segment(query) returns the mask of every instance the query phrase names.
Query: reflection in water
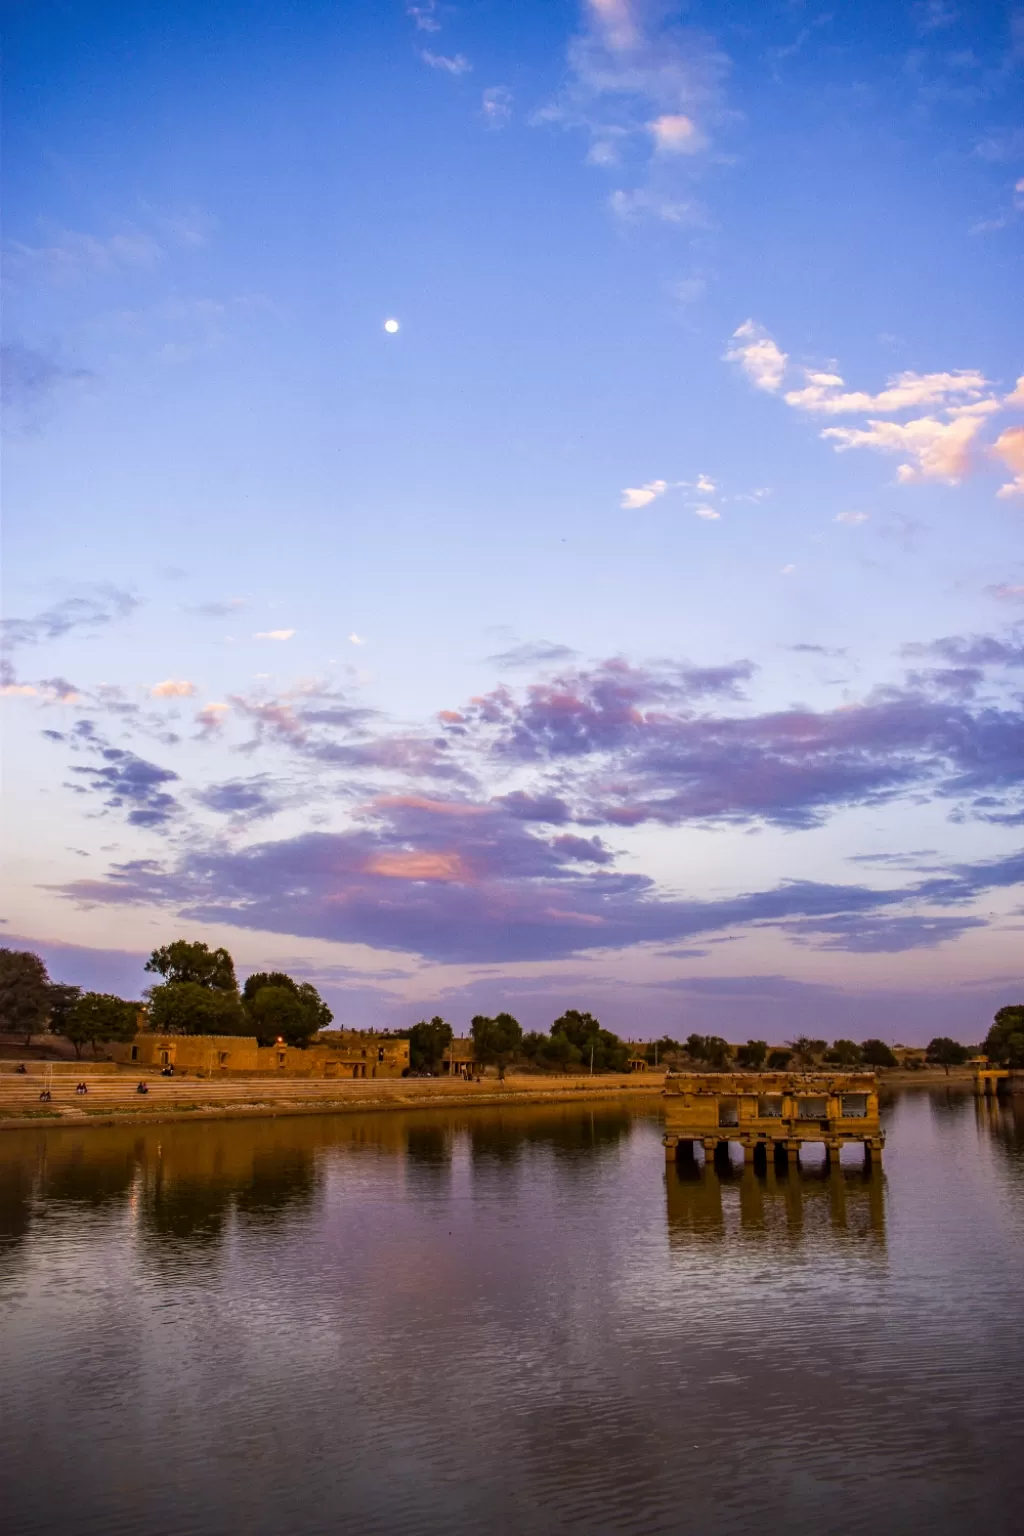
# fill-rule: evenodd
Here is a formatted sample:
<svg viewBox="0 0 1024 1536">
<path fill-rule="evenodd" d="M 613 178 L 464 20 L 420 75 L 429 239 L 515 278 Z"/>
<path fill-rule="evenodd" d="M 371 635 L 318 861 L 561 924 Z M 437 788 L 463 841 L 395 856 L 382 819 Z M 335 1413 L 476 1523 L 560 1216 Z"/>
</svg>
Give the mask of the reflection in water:
<svg viewBox="0 0 1024 1536">
<path fill-rule="evenodd" d="M 979 1129 L 990 1136 L 998 1147 L 1018 1163 L 1024 1162 L 1024 1095 L 1014 1094 L 1000 1097 L 980 1096 L 974 1097 L 974 1112 Z"/>
<path fill-rule="evenodd" d="M 779 1169 L 772 1165 L 760 1172 L 749 1165 L 725 1168 L 682 1161 L 666 1165 L 666 1193 L 669 1236 L 671 1244 L 687 1244 L 694 1238 L 724 1241 L 734 1234 L 786 1235 L 790 1240 L 817 1239 L 826 1225 L 834 1232 L 854 1234 L 858 1238 L 885 1244 L 884 1175 L 880 1169 Z"/>
<path fill-rule="evenodd" d="M 1024 1373 L 1017 1293 L 1024 1264 L 1024 1128 L 1018 1103 L 976 1105 L 969 1094 L 915 1092 L 889 1100 L 884 1170 L 665 1165 L 657 1113 L 565 1106 L 178 1124 L 98 1130 L 28 1128 L 0 1136 L 0 1331 L 4 1536 L 207 1536 L 354 1531 L 372 1536 L 506 1536 L 666 1536 L 833 1529 L 845 1536 L 894 1536 L 925 1525 L 932 1536 L 1013 1529 L 1022 1436 L 999 1385 Z"/>
</svg>

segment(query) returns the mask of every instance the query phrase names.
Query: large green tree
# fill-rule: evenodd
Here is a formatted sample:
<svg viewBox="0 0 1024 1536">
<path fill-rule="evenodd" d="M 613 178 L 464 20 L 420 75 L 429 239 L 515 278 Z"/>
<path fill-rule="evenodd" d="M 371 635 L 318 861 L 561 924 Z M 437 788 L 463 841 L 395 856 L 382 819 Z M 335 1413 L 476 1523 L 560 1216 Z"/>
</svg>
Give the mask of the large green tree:
<svg viewBox="0 0 1024 1536">
<path fill-rule="evenodd" d="M 599 1022 L 588 1012 L 570 1008 L 551 1025 L 551 1037 L 553 1043 L 561 1038 L 569 1042 L 579 1054 L 579 1062 L 586 1070 L 593 1066 L 594 1072 L 625 1071 L 629 1058 L 629 1049 L 615 1034 L 602 1028 Z"/>
<path fill-rule="evenodd" d="M 862 1048 L 864 1065 L 873 1067 L 891 1069 L 898 1066 L 898 1060 L 890 1047 L 883 1041 L 876 1039 L 865 1040 Z"/>
<path fill-rule="evenodd" d="M 951 1067 L 964 1065 L 968 1056 L 968 1048 L 950 1037 L 936 1037 L 929 1042 L 926 1052 L 926 1059 L 930 1063 L 944 1067 L 947 1076 Z"/>
<path fill-rule="evenodd" d="M 731 1064 L 731 1050 L 729 1044 L 720 1036 L 705 1036 L 694 1033 L 687 1037 L 685 1049 L 690 1061 L 716 1069 L 725 1069 Z"/>
<path fill-rule="evenodd" d="M 31 952 L 0 948 L 0 1030 L 23 1036 L 27 1046 L 31 1041 L 32 1037 L 46 1028 L 50 1012 L 50 984 L 45 965 L 39 956 Z"/>
<path fill-rule="evenodd" d="M 766 1042 L 759 1040 L 748 1040 L 745 1044 L 738 1047 L 736 1053 L 737 1066 L 752 1070 L 759 1070 L 763 1067 L 768 1055 L 768 1046 Z"/>
<path fill-rule="evenodd" d="M 51 982 L 48 989 L 49 1003 L 49 1026 L 50 1032 L 57 1035 L 66 1036 L 66 1027 L 72 1010 L 83 993 L 81 986 Z"/>
<path fill-rule="evenodd" d="M 863 1049 L 858 1043 L 844 1039 L 837 1039 L 825 1053 L 824 1059 L 827 1064 L 845 1067 L 854 1067 L 863 1064 Z"/>
<path fill-rule="evenodd" d="M 168 984 L 191 984 L 226 992 L 237 992 L 237 985 L 232 957 L 225 948 L 211 950 L 205 943 L 176 940 L 170 944 L 154 950 L 145 966 L 145 971 L 161 975 Z"/>
<path fill-rule="evenodd" d="M 471 1023 L 471 1033 L 479 1060 L 498 1066 L 499 1079 L 503 1080 L 507 1067 L 521 1050 L 523 1031 L 517 1020 L 509 1013 L 503 1012 L 492 1018 L 481 1015 L 474 1016 Z"/>
<path fill-rule="evenodd" d="M 139 1003 L 123 1000 L 113 995 L 94 992 L 84 992 L 75 1002 L 68 1015 L 62 1033 L 75 1046 L 76 1056 L 80 1057 L 82 1046 L 87 1043 L 91 1044 L 94 1052 L 98 1041 L 129 1041 L 136 1035 Z"/>
<path fill-rule="evenodd" d="M 333 1019 L 333 1013 L 310 983 L 297 983 L 284 972 L 255 973 L 248 978 L 243 989 L 243 1006 L 252 1031 L 261 1045 L 271 1044 L 280 1039 L 291 1045 L 305 1047 L 320 1030 L 327 1028 Z"/>
<path fill-rule="evenodd" d="M 409 1030 L 410 1054 L 410 1068 L 416 1071 L 438 1072 L 442 1064 L 445 1050 L 452 1044 L 454 1033 L 452 1026 L 440 1016 L 433 1016 L 429 1021 L 421 1020 Z"/>
<path fill-rule="evenodd" d="M 1024 1005 L 1007 1005 L 997 1011 L 984 1045 L 984 1051 L 991 1061 L 1000 1065 L 1019 1069 L 1024 1067 Z"/>
<path fill-rule="evenodd" d="M 148 1029 L 158 1033 L 232 1035 L 245 1035 L 249 1030 L 248 1020 L 237 992 L 214 988 L 191 981 L 174 981 L 155 986 L 149 991 L 148 1012 Z"/>
<path fill-rule="evenodd" d="M 794 1066 L 800 1070 L 810 1070 L 818 1063 L 825 1052 L 828 1043 L 824 1040 L 801 1036 L 785 1043 L 791 1051 Z"/>
</svg>

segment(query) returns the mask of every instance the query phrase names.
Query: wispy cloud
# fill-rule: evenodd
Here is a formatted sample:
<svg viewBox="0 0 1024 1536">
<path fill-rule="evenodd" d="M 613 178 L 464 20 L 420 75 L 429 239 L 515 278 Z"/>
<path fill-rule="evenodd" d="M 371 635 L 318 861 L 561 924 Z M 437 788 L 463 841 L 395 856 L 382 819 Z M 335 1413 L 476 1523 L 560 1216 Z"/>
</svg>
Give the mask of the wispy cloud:
<svg viewBox="0 0 1024 1536">
<path fill-rule="evenodd" d="M 862 511 L 850 510 L 852 511 L 844 511 L 836 514 L 834 521 L 838 523 L 850 525 L 859 525 L 869 520 L 870 514 Z"/>
<path fill-rule="evenodd" d="M 63 229 L 56 230 L 46 244 L 33 245 L 19 241 L 8 242 L 9 261 L 15 271 L 22 271 L 51 282 L 73 281 L 89 274 L 112 274 L 132 270 L 152 270 L 162 262 L 165 253 L 159 241 L 150 233 L 133 225 L 125 225 L 112 234 L 102 238 L 86 232 Z"/>
<path fill-rule="evenodd" d="M 108 584 L 98 584 L 75 596 L 67 598 L 29 619 L 5 619 L 0 622 L 0 641 L 7 650 L 58 639 L 75 630 L 95 631 L 131 615 L 139 606 L 139 600 L 128 592 Z"/>
<path fill-rule="evenodd" d="M 600 167 L 623 168 L 632 173 L 633 185 L 619 189 L 608 202 L 613 212 L 624 219 L 650 215 L 675 223 L 700 222 L 702 216 L 678 188 L 681 164 L 709 148 L 713 132 L 723 117 L 723 82 L 730 64 L 726 57 L 703 32 L 678 26 L 667 18 L 663 7 L 638 0 L 583 0 L 581 29 L 569 44 L 567 82 L 555 101 L 534 114 L 533 123 L 553 123 L 588 134 L 587 163 Z"/>
<path fill-rule="evenodd" d="M 905 461 L 896 468 L 897 483 L 909 483 L 919 480 L 937 480 L 954 485 L 959 483 L 969 470 L 971 447 L 982 425 L 982 417 L 964 416 L 945 421 L 928 415 L 903 424 L 870 419 L 865 427 L 831 427 L 821 431 L 822 438 L 833 441 L 840 452 L 857 447 L 870 447 L 882 452 L 905 456 Z"/>
<path fill-rule="evenodd" d="M 732 342 L 725 355 L 726 359 L 738 363 L 755 387 L 773 393 L 781 388 L 788 359 L 765 328 L 749 318 L 733 334 Z"/>
<path fill-rule="evenodd" d="M 784 400 L 790 408 L 812 416 L 865 415 L 868 419 L 860 425 L 825 427 L 819 434 L 839 451 L 865 447 L 904 458 L 896 471 L 897 483 L 906 484 L 927 479 L 957 485 L 975 464 L 974 448 L 988 419 L 1016 400 L 1017 390 L 1001 401 L 991 382 L 976 369 L 921 373 L 906 370 L 890 379 L 884 389 L 875 393 L 848 389 L 843 376 L 832 367 L 826 369 L 802 368 L 803 386 L 785 391 Z M 750 319 L 734 333 L 725 357 L 740 364 L 754 386 L 772 393 L 780 392 L 791 362 L 764 327 Z M 1014 428 L 997 439 L 992 451 L 1017 470 Z M 923 408 L 931 406 L 931 413 L 900 422 L 882 418 Z M 999 492 L 1002 497 L 1018 493 L 1016 479 Z"/>
<path fill-rule="evenodd" d="M 16 420 L 22 425 L 32 426 L 47 404 L 62 390 L 82 386 L 92 381 L 95 376 L 87 369 L 67 367 L 52 356 L 21 343 L 11 342 L 0 347 L 0 399 L 3 405 L 6 423 Z"/>
<path fill-rule="evenodd" d="M 450 56 L 437 54 L 424 48 L 420 54 L 422 61 L 432 68 L 457 77 L 472 71 L 472 64 L 466 56 L 460 53 Z"/>
<path fill-rule="evenodd" d="M 1024 427 L 1016 426 L 1003 431 L 993 445 L 993 452 L 1014 474 L 1013 479 L 1002 486 L 996 494 L 1003 499 L 1018 495 L 1024 495 Z"/>
<path fill-rule="evenodd" d="M 224 600 L 216 600 L 195 604 L 183 605 L 183 611 L 202 617 L 226 617 L 238 611 L 246 606 L 246 600 L 242 598 L 232 598 Z"/>
<path fill-rule="evenodd" d="M 297 632 L 293 627 L 286 629 L 276 629 L 260 632 L 255 632 L 254 639 L 267 639 L 277 641 L 287 641 L 294 637 Z"/>
<path fill-rule="evenodd" d="M 506 87 L 499 85 L 485 89 L 482 95 L 481 108 L 485 119 L 490 127 L 502 127 L 511 117 L 513 99 L 511 91 Z"/>
<path fill-rule="evenodd" d="M 407 4 L 406 13 L 413 21 L 418 30 L 431 33 L 435 33 L 441 30 L 441 24 L 437 16 L 438 9 L 437 0 L 424 0 L 418 4 Z"/>
<path fill-rule="evenodd" d="M 156 698 L 185 698 L 194 696 L 197 691 L 196 685 L 192 682 L 187 680 L 170 678 L 152 686 L 149 690 L 150 696 Z"/>
<path fill-rule="evenodd" d="M 668 487 L 668 483 L 664 480 L 655 480 L 638 487 L 627 487 L 622 491 L 620 505 L 623 510 L 635 510 L 643 508 L 664 494 Z"/>
</svg>

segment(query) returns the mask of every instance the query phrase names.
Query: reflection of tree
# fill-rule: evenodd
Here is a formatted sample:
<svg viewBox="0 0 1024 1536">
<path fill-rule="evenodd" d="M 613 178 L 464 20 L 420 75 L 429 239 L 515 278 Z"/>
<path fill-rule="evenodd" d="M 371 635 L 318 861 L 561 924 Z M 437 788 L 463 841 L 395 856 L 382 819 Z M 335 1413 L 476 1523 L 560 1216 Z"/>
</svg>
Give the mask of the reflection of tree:
<svg viewBox="0 0 1024 1536">
<path fill-rule="evenodd" d="M 0 1159 L 0 1256 L 12 1250 L 29 1229 L 31 1217 L 31 1204 L 33 1177 L 31 1165 L 25 1160 L 7 1155 Z M 17 1139 L 13 1134 L 11 1140 Z"/>
<path fill-rule="evenodd" d="M 474 1166 L 497 1165 L 514 1166 L 527 1148 L 545 1148 L 569 1163 L 578 1159 L 590 1160 L 595 1153 L 607 1151 L 619 1145 L 630 1132 L 632 1118 L 627 1111 L 613 1108 L 583 1112 L 572 1108 L 551 1112 L 531 1112 L 525 1109 L 483 1114 L 468 1123 L 471 1156 Z"/>
<path fill-rule="evenodd" d="M 973 1093 L 955 1087 L 935 1088 L 929 1089 L 927 1096 L 930 1112 L 934 1119 L 946 1125 L 951 1125 L 958 1121 L 966 1122 L 972 1112 Z"/>
<path fill-rule="evenodd" d="M 749 1167 L 710 1167 L 682 1161 L 666 1166 L 666 1194 L 669 1241 L 674 1247 L 712 1242 L 721 1243 L 762 1233 L 790 1244 L 849 1237 L 876 1246 L 885 1237 L 884 1176 L 880 1170 L 777 1169 L 771 1165 L 763 1172 Z"/>
<path fill-rule="evenodd" d="M 978 1096 L 974 1100 L 977 1125 L 1013 1162 L 1024 1163 L 1024 1095 L 1011 1095 L 997 1098 Z"/>
<path fill-rule="evenodd" d="M 251 1221 L 268 1222 L 308 1204 L 315 1189 L 315 1142 L 300 1124 L 250 1123 L 243 1125 L 218 1124 L 201 1127 L 178 1125 L 167 1127 L 156 1145 L 146 1142 L 139 1216 L 139 1235 L 153 1255 L 179 1263 L 186 1249 L 198 1254 L 219 1247 L 233 1211 Z"/>
</svg>

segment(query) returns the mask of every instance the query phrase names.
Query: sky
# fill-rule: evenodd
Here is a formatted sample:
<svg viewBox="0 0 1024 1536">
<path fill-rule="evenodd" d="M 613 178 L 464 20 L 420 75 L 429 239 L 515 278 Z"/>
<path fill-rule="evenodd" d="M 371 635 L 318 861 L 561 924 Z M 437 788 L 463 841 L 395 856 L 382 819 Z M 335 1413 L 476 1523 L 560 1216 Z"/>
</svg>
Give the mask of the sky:
<svg viewBox="0 0 1024 1536">
<path fill-rule="evenodd" d="M 438 1011 L 464 1032 L 473 1013 L 510 1009 L 530 1029 L 578 1006 L 629 1039 L 712 1031 L 731 1038 L 984 1036 L 993 1011 L 1024 990 L 1024 355 L 1020 304 L 1024 218 L 1024 9 L 996 2 L 647 4 L 645 0 L 367 0 L 177 4 L 8 0 L 4 73 L 4 943 L 42 953 L 54 977 L 139 997 L 149 950 L 180 936 L 228 946 L 240 972 L 282 967 L 320 987 L 342 1025 L 398 1028 Z"/>
</svg>

